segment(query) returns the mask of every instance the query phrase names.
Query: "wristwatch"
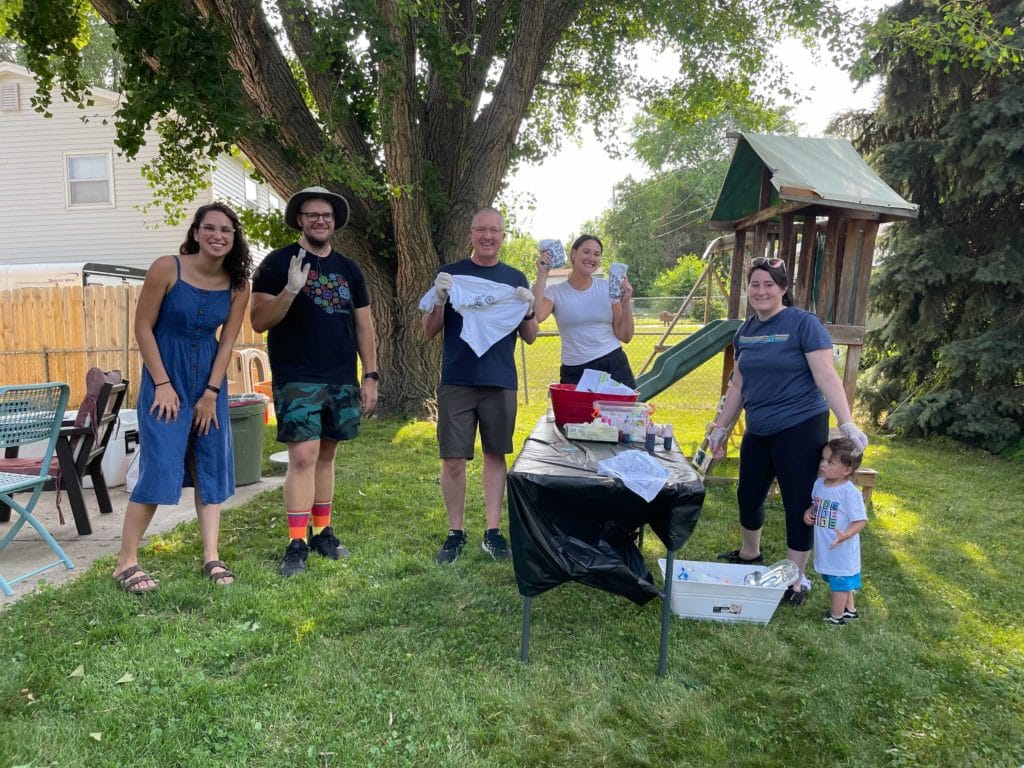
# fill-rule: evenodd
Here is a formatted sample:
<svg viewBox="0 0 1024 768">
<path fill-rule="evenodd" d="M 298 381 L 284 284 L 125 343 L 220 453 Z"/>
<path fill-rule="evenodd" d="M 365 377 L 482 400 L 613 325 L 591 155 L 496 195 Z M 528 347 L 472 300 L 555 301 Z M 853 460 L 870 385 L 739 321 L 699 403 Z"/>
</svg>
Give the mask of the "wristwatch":
<svg viewBox="0 0 1024 768">
<path fill-rule="evenodd" d="M 369 379 L 379 382 L 380 378 L 378 371 L 372 371 L 364 374 L 363 378 L 364 380 Z"/>
<path fill-rule="evenodd" d="M 530 320 L 534 319 L 535 315 L 535 311 L 531 311 L 530 313 L 524 316 L 524 320 Z"/>
</svg>

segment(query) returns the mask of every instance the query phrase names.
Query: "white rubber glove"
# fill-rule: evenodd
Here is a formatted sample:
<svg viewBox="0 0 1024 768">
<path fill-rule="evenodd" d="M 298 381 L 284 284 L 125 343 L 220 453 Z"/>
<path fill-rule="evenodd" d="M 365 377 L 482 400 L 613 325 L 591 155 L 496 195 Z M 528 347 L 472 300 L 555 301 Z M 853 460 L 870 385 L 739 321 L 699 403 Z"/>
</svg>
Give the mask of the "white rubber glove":
<svg viewBox="0 0 1024 768">
<path fill-rule="evenodd" d="M 434 282 L 435 294 L 435 304 L 438 306 L 444 305 L 448 300 L 449 292 L 452 286 L 452 274 L 445 272 L 439 272 Z"/>
<path fill-rule="evenodd" d="M 839 429 L 842 434 L 853 442 L 859 453 L 863 453 L 869 443 L 868 437 L 852 421 L 840 425 Z"/>
<path fill-rule="evenodd" d="M 528 304 L 528 308 L 526 314 L 533 312 L 533 307 L 535 299 L 534 295 L 530 289 L 522 286 L 517 286 L 515 292 L 515 296 L 518 300 Z"/>
<path fill-rule="evenodd" d="M 288 271 L 286 289 L 290 294 L 298 294 L 306 284 L 308 274 L 311 264 L 302 264 L 305 251 L 302 249 L 290 260 Z"/>
<path fill-rule="evenodd" d="M 712 423 L 709 427 L 707 434 L 710 448 L 713 453 L 723 446 L 727 439 L 729 433 L 727 429 L 717 426 Z"/>
</svg>

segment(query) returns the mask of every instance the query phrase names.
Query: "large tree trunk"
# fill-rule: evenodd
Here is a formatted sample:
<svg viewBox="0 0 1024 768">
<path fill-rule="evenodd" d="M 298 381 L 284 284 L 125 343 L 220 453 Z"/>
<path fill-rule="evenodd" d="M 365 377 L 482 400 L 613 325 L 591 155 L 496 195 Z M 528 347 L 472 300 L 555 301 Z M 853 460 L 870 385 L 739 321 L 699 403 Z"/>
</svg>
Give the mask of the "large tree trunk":
<svg viewBox="0 0 1024 768">
<path fill-rule="evenodd" d="M 242 105 L 259 130 L 244 131 L 234 139 L 262 176 L 285 198 L 306 186 L 320 184 L 347 197 L 352 217 L 335 238 L 336 247 L 359 264 L 369 285 L 378 342 L 377 357 L 381 376 L 380 410 L 385 413 L 423 414 L 431 405 L 439 374 L 440 343 L 424 341 L 417 299 L 429 288 L 439 265 L 468 255 L 468 230 L 474 212 L 494 200 L 512 160 L 516 137 L 536 87 L 556 42 L 578 13 L 582 0 L 495 0 L 483 8 L 473 0 L 462 0 L 446 6 L 440 32 L 466 49 L 454 78 L 428 72 L 421 82 L 415 25 L 424 22 L 395 0 L 376 0 L 373 9 L 379 23 L 375 67 L 365 69 L 350 51 L 323 48 L 313 5 L 280 3 L 281 22 L 316 107 L 311 111 L 261 4 L 244 0 L 184 0 L 180 12 L 215 21 L 231 43 L 225 64 L 240 77 Z M 347 106 L 342 74 L 362 70 L 362 84 L 377 84 L 377 125 Z M 514 37 L 490 101 L 480 110 L 482 90 L 504 30 L 513 16 Z M 90 0 L 103 17 L 116 28 L 136 11 L 130 0 Z M 158 78 L 163 63 L 152 53 L 144 59 Z"/>
</svg>

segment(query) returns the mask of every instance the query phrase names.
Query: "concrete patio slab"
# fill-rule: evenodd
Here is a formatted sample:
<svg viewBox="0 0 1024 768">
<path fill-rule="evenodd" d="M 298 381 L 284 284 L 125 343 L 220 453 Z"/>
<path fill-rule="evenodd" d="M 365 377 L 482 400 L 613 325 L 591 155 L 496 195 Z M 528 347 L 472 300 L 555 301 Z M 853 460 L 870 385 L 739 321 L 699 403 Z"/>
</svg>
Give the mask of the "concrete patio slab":
<svg viewBox="0 0 1024 768">
<path fill-rule="evenodd" d="M 13 585 L 14 596 L 0 595 L 0 608 L 13 603 L 43 583 L 56 584 L 67 582 L 85 572 L 96 559 L 111 554 L 116 554 L 120 548 L 121 532 L 128 496 L 125 486 L 110 488 L 113 513 L 104 515 L 99 513 L 92 490 L 87 488 L 84 493 L 93 532 L 85 537 L 77 533 L 66 498 L 62 502 L 66 523 L 61 527 L 56 506 L 56 493 L 45 493 L 36 507 L 36 514 L 74 563 L 74 570 L 59 565 Z M 25 525 L 14 539 L 0 554 L 0 572 L 8 579 L 33 570 L 57 559 L 55 554 L 30 526 Z M 143 542 L 147 543 L 150 535 L 166 533 L 181 523 L 195 519 L 195 511 L 191 489 L 183 489 L 181 504 L 174 506 L 160 506 Z M 234 496 L 222 506 L 226 509 L 243 503 L 265 491 L 283 485 L 283 476 L 264 477 L 258 482 L 238 487 Z M 6 534 L 17 517 L 12 511 L 11 522 L 0 524 L 0 537 Z"/>
</svg>

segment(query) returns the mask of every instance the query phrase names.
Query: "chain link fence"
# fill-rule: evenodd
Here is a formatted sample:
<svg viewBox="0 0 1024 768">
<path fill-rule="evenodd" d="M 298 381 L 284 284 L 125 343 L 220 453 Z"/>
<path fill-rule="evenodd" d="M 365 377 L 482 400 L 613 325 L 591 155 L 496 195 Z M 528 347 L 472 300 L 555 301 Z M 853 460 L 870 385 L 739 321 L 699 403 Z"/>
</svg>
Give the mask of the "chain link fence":
<svg viewBox="0 0 1024 768">
<path fill-rule="evenodd" d="M 685 453 L 692 456 L 703 437 L 706 424 L 713 416 L 720 399 L 723 356 L 719 353 L 652 399 L 655 409 L 653 417 L 656 422 L 672 423 L 677 437 Z M 683 302 L 683 298 L 666 297 L 634 299 L 635 334 L 631 342 L 623 346 L 635 375 L 639 376 L 643 370 L 650 370 L 652 358 L 660 351 L 684 340 L 703 325 L 704 301 L 701 295 L 692 300 L 677 322 L 673 321 Z M 531 346 L 520 342 L 517 351 L 520 380 L 520 398 L 524 407 L 547 403 L 549 384 L 559 382 L 561 343 L 553 316 L 542 323 L 538 339 Z M 716 319 L 713 305 L 710 319 Z M 717 317 L 724 317 L 724 308 Z"/>
</svg>

